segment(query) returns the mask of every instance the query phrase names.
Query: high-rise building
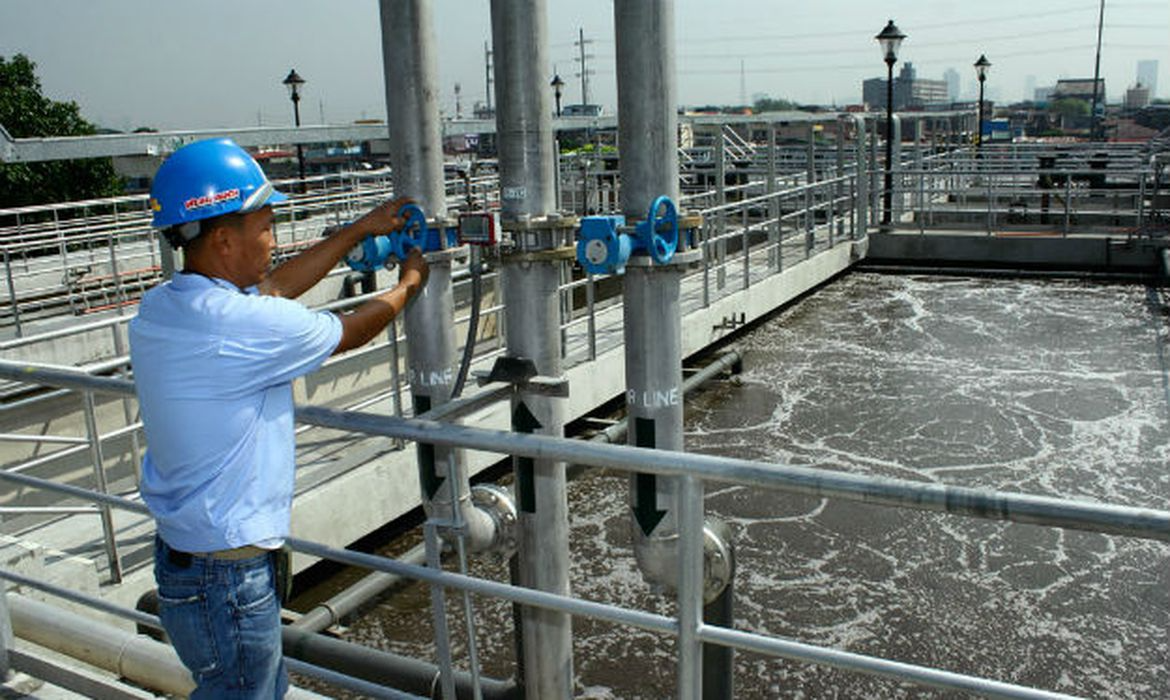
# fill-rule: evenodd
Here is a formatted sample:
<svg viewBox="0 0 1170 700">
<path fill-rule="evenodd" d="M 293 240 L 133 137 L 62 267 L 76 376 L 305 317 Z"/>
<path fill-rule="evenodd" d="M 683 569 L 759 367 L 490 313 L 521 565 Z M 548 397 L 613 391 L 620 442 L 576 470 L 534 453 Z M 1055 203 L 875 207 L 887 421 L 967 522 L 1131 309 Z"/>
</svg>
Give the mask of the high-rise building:
<svg viewBox="0 0 1170 700">
<path fill-rule="evenodd" d="M 1137 62 L 1137 81 L 1140 85 L 1149 89 L 1149 94 L 1151 98 L 1157 97 L 1157 84 L 1158 64 L 1158 60 L 1143 60 Z"/>
<path fill-rule="evenodd" d="M 943 74 L 943 80 L 946 85 L 948 101 L 953 102 L 958 101 L 960 92 L 960 87 L 961 81 L 959 73 L 953 68 L 948 68 Z"/>
</svg>

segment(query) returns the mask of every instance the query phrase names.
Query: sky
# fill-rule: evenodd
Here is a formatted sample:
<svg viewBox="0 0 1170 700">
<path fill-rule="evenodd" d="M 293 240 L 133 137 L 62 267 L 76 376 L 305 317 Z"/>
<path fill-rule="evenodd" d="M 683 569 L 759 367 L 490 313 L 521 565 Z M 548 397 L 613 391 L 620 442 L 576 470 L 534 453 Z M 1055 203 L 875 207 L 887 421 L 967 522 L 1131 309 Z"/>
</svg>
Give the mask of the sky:
<svg viewBox="0 0 1170 700">
<path fill-rule="evenodd" d="M 378 0 L 203 0 L 197 3 L 172 0 L 0 0 L 0 57 L 23 52 L 35 62 L 45 93 L 53 99 L 75 101 L 88 121 L 122 131 L 144 126 L 167 130 L 289 125 L 293 109 L 282 80 L 293 67 L 306 80 L 301 105 L 302 124 L 339 123 L 385 116 Z M 959 73 L 962 98 L 973 98 L 977 89 L 973 64 L 982 53 L 993 63 L 985 86 L 988 99 L 1014 101 L 1061 78 L 1093 77 L 1100 0 L 804 0 L 675 0 L 678 94 L 681 105 L 740 104 L 764 95 L 808 104 L 843 105 L 860 102 L 862 80 L 886 75 L 875 36 L 891 17 L 906 35 L 895 71 L 912 62 L 919 78 L 941 79 L 948 68 Z M 578 32 L 585 35 L 590 99 L 616 110 L 615 48 L 612 0 L 548 0 L 550 80 L 555 71 L 566 82 L 564 104 L 581 101 Z M 1170 1 L 1106 0 L 1101 66 L 1109 101 L 1118 102 L 1136 81 L 1138 60 L 1158 60 L 1157 96 L 1170 97 Z M 455 84 L 460 84 L 463 115 L 486 96 L 484 52 L 490 37 L 490 0 L 433 0 L 432 11 L 437 37 L 441 99 L 445 114 L 455 115 Z"/>
</svg>

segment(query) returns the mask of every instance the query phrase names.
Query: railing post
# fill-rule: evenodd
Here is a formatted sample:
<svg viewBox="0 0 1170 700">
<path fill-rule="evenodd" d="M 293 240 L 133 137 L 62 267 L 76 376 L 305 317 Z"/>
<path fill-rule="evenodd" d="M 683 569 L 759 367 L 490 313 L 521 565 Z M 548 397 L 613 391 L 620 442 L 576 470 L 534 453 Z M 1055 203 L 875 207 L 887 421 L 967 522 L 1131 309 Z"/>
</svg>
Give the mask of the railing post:
<svg viewBox="0 0 1170 700">
<path fill-rule="evenodd" d="M 18 301 L 15 288 L 14 278 L 11 267 L 11 259 L 8 247 L 4 245 L 3 252 L 6 279 L 16 337 L 23 337 Z"/>
<path fill-rule="evenodd" d="M 726 283 L 726 221 L 727 213 L 724 207 L 727 203 L 726 182 L 726 158 L 723 125 L 717 128 L 714 146 L 715 150 L 716 180 L 716 204 L 720 207 L 716 222 L 715 263 L 717 267 L 716 274 L 716 288 L 721 291 Z"/>
<path fill-rule="evenodd" d="M 104 461 L 100 434 L 96 416 L 96 405 L 92 391 L 82 391 L 87 435 L 89 442 L 95 480 L 95 486 L 98 492 L 105 495 L 109 494 L 104 467 Z M 122 570 L 115 539 L 115 532 L 111 507 L 106 503 L 102 503 L 99 507 L 106 553 L 109 560 L 112 583 L 122 583 Z"/>
<path fill-rule="evenodd" d="M 769 222 L 768 229 L 769 252 L 768 263 L 771 269 L 778 271 L 782 269 L 782 232 L 780 220 L 779 202 L 776 193 L 776 178 L 777 174 L 776 151 L 776 126 L 774 122 L 769 122 L 767 130 L 767 178 L 765 190 L 767 197 Z"/>
<path fill-rule="evenodd" d="M 0 683 L 4 683 L 9 679 L 11 671 L 11 665 L 8 651 L 14 647 L 14 636 L 7 598 L 8 581 L 0 581 Z"/>
<path fill-rule="evenodd" d="M 702 643 L 697 636 L 703 621 L 704 530 L 702 482 L 696 476 L 685 476 L 680 478 L 678 527 L 680 540 L 678 601 L 679 636 L 678 697 L 682 700 L 699 700 L 702 696 L 703 682 Z"/>
</svg>

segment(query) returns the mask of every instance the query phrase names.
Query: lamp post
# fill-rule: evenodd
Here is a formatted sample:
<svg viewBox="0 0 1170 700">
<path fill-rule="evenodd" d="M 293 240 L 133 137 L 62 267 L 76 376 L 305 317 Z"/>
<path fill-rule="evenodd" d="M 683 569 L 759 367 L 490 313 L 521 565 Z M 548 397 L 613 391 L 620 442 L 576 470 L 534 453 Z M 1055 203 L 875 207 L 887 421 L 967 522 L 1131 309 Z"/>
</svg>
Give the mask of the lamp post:
<svg viewBox="0 0 1170 700">
<path fill-rule="evenodd" d="M 300 93 L 300 88 L 306 81 L 296 72 L 294 67 L 282 82 L 288 89 L 293 106 L 294 112 L 294 123 L 296 127 L 300 128 L 299 103 L 301 98 Z M 303 189 L 305 176 L 303 150 L 302 145 L 298 143 L 296 147 L 297 151 L 299 178 Z"/>
<path fill-rule="evenodd" d="M 988 60 L 985 55 L 981 54 L 978 60 L 973 64 L 977 73 L 979 84 L 978 125 L 978 132 L 976 144 L 977 148 L 977 158 L 981 158 L 981 153 L 983 137 L 984 111 L 984 85 L 989 68 L 992 64 Z"/>
<path fill-rule="evenodd" d="M 901 43 L 907 37 L 896 26 L 891 18 L 879 34 L 875 36 L 881 47 L 888 70 L 887 89 L 887 129 L 886 154 L 883 205 L 884 203 L 883 224 L 888 226 L 891 222 L 892 214 L 892 177 L 893 139 L 893 68 L 897 60 L 897 53 Z"/>
<path fill-rule="evenodd" d="M 554 90 L 556 112 L 555 113 L 557 117 L 561 117 L 561 101 L 563 93 L 563 88 L 565 84 L 557 73 L 549 84 Z"/>
</svg>

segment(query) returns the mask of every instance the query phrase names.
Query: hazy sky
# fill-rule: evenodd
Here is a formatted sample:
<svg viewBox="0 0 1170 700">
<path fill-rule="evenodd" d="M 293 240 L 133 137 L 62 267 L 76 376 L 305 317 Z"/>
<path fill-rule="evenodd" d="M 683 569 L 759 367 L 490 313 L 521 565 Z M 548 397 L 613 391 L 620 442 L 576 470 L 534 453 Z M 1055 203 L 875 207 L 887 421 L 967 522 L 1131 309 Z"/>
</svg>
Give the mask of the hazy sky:
<svg viewBox="0 0 1170 700">
<path fill-rule="evenodd" d="M 52 98 L 77 101 L 88 120 L 121 130 L 145 125 L 165 129 L 282 125 L 291 122 L 291 105 L 281 81 L 292 66 L 307 80 L 301 105 L 303 123 L 338 123 L 385 116 L 377 0 L 205 0 L 196 3 L 161 0 L 0 0 L 0 56 L 25 53 L 35 62 L 46 93 Z M 1051 85 L 1059 78 L 1093 76 L 1099 0 L 804 0 L 676 0 L 679 100 L 686 105 L 737 103 L 761 94 L 803 102 L 841 105 L 860 101 L 861 81 L 886 73 L 874 36 L 891 17 L 907 36 L 899 60 L 913 62 L 920 78 L 942 79 L 946 68 L 957 70 L 966 95 L 976 90 L 972 63 L 984 52 L 993 64 L 987 85 L 989 99 L 1022 99 L 1026 87 Z M 1119 101 L 1135 80 L 1138 60 L 1159 60 L 1158 96 L 1170 96 L 1170 3 L 1166 0 L 1107 0 L 1101 69 L 1111 101 Z M 579 28 L 586 34 L 592 98 L 614 109 L 616 98 L 612 0 L 549 0 L 550 67 L 567 82 L 565 104 L 580 101 L 576 40 Z M 434 0 L 433 13 L 438 36 L 440 83 L 445 111 L 454 114 L 454 85 L 461 83 L 464 114 L 485 96 L 483 44 L 490 39 L 489 0 Z"/>
</svg>

